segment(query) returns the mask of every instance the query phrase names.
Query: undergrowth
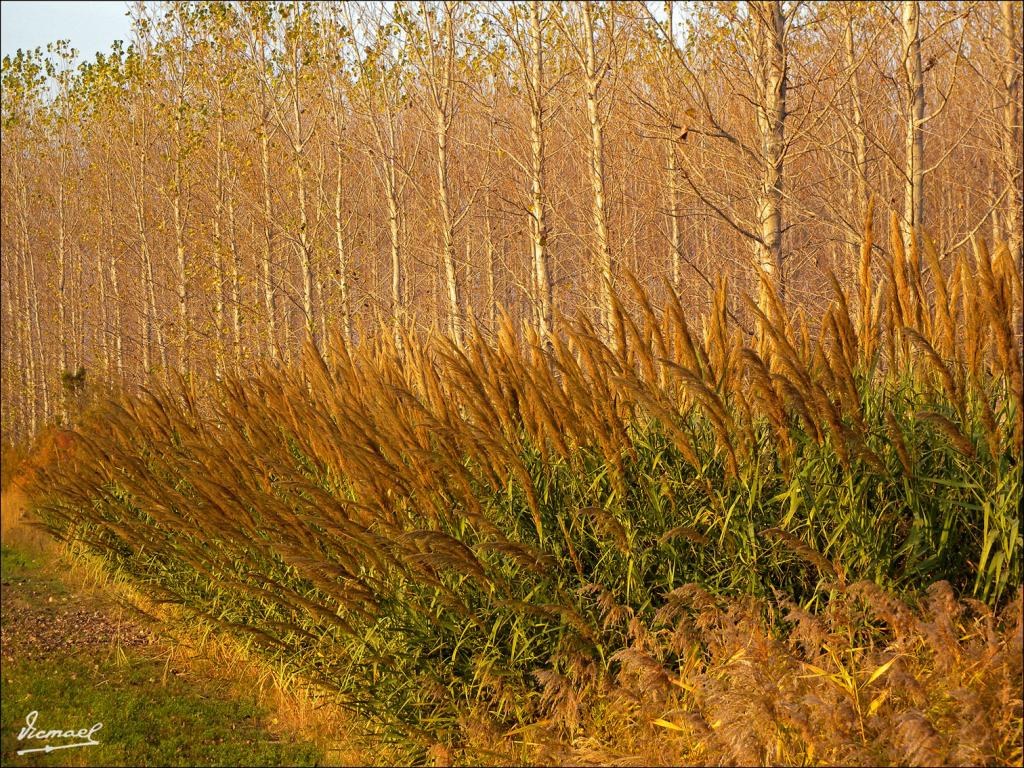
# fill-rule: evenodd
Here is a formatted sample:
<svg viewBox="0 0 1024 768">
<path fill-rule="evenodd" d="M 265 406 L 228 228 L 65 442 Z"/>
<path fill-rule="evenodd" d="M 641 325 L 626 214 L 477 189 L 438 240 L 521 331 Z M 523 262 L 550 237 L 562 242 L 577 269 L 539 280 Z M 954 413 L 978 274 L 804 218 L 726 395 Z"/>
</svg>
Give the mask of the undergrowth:
<svg viewBox="0 0 1024 768">
<path fill-rule="evenodd" d="M 676 293 L 658 309 L 634 280 L 632 297 L 617 302 L 612 334 L 601 333 L 583 317 L 564 321 L 548 340 L 506 321 L 495 339 L 471 332 L 461 348 L 443 336 L 382 335 L 353 348 L 338 338 L 322 352 L 309 347 L 300 363 L 214 382 L 200 395 L 186 385 L 98 403 L 78 422 L 74 449 L 36 474 L 36 502 L 45 523 L 56 536 L 81 543 L 160 598 L 263 645 L 266 653 L 371 720 L 413 760 L 467 759 L 580 761 L 839 762 L 1020 762 L 1020 652 L 1022 375 L 1015 321 L 1021 310 L 1020 273 L 1006 246 L 959 256 L 945 271 L 931 242 L 905 249 L 894 226 L 889 258 L 872 266 L 872 243 L 865 244 L 856 296 L 835 285 L 833 302 L 815 323 L 785 307 L 766 282 L 760 306 L 747 299 L 750 335 L 734 323 L 722 283 L 698 334 Z"/>
</svg>

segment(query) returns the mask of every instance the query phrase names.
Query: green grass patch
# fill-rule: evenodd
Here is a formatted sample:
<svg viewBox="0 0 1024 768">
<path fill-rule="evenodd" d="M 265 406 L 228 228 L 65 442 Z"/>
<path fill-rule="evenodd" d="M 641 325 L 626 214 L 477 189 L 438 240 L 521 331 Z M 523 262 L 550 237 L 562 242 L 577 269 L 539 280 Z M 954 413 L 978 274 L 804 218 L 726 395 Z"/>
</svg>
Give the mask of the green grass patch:
<svg viewBox="0 0 1024 768">
<path fill-rule="evenodd" d="M 38 570 L 40 564 L 33 557 L 20 550 L 0 544 L 0 580 L 6 581 L 23 575 L 27 572 Z"/>
<path fill-rule="evenodd" d="M 166 660 L 166 649 L 159 646 L 125 647 L 115 641 L 106 646 L 74 645 L 76 634 L 91 631 L 79 623 L 83 606 L 86 616 L 109 609 L 96 599 L 78 595 L 47 573 L 39 561 L 18 549 L 2 547 L 4 630 L 3 668 L 0 689 L 0 761 L 4 766 L 109 765 L 316 765 L 323 761 L 318 746 L 268 729 L 269 714 L 251 697 L 236 695 L 225 680 L 201 679 L 172 667 Z M 18 750 L 75 743 L 83 739 L 18 740 L 28 715 L 35 710 L 37 730 L 86 730 L 96 723 L 104 724 L 94 737 L 100 745 L 17 755 Z M 48 651 L 46 644 L 54 642 L 52 627 L 62 627 L 72 642 L 56 644 L 58 651 Z"/>
<path fill-rule="evenodd" d="M 2 703 L 2 764 L 14 766 L 55 765 L 316 765 L 321 757 L 314 745 L 286 740 L 269 732 L 264 725 L 265 713 L 251 701 L 220 698 L 201 684 L 171 676 L 163 680 L 165 669 L 158 660 L 115 653 L 101 660 L 58 658 L 45 661 L 9 662 L 4 665 Z M 33 747 L 74 743 L 74 738 L 39 742 L 16 739 L 30 711 L 38 711 L 37 729 L 80 729 L 103 723 L 95 737 L 100 745 L 18 756 L 16 750 Z"/>
</svg>

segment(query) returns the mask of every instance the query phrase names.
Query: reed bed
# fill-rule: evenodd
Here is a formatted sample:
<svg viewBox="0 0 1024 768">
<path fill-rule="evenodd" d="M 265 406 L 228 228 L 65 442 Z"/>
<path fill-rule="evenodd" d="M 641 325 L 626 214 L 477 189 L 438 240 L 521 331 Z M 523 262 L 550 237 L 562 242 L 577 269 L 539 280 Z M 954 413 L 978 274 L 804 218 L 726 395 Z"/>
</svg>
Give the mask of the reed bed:
<svg viewBox="0 0 1024 768">
<path fill-rule="evenodd" d="M 274 660 L 331 691 L 417 760 L 447 762 L 473 741 L 477 760 L 629 761 L 800 762 L 1020 760 L 1020 664 L 1008 659 L 1020 647 L 1022 390 L 1020 270 L 1005 245 L 990 251 L 981 242 L 943 267 L 932 243 L 904 245 L 894 227 L 886 258 L 874 259 L 870 240 L 864 247 L 856 296 L 834 283 L 834 300 L 815 322 L 788 310 L 767 284 L 766 303 L 733 303 L 725 283 L 713 294 L 708 316 L 693 319 L 673 290 L 658 307 L 635 280 L 617 302 L 611 339 L 582 318 L 563 318 L 549 340 L 506 320 L 494 337 L 473 329 L 460 347 L 440 334 L 382 333 L 354 347 L 336 337 L 323 353 L 309 346 L 300 363 L 227 377 L 200 394 L 186 386 L 98 402 L 78 421 L 74 450 L 38 472 L 34 488 L 41 518 L 54 535 L 86 547 L 155 595 L 250 640 Z M 742 737 L 744 701 L 754 689 L 763 710 L 750 735 Z M 965 738 L 987 722 L 996 736 Z M 732 319 L 738 312 L 753 322 L 748 334 Z M 874 615 L 857 615 L 857 600 L 874 605 Z M 826 738 L 822 718 L 843 726 Z"/>
</svg>

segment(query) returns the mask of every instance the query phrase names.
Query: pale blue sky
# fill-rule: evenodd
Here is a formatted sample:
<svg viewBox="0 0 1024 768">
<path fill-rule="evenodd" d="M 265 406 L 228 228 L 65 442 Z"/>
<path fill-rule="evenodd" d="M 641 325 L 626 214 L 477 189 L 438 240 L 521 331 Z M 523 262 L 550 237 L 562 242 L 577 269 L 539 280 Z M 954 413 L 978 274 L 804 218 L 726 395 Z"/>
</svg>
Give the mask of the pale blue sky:
<svg viewBox="0 0 1024 768">
<path fill-rule="evenodd" d="M 128 40 L 130 35 L 130 23 L 126 14 L 129 6 L 123 0 L 62 2 L 38 0 L 1 0 L 0 5 L 0 55 L 12 54 L 18 49 L 32 49 L 60 39 L 68 39 L 83 59 L 92 59 L 97 51 L 108 51 L 115 39 Z"/>
</svg>

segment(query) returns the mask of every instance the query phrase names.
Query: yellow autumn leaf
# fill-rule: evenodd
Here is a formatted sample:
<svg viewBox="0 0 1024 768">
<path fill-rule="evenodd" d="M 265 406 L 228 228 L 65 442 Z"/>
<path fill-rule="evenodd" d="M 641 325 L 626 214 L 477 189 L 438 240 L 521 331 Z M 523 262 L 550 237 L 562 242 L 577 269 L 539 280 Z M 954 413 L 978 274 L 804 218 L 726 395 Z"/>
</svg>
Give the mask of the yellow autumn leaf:
<svg viewBox="0 0 1024 768">
<path fill-rule="evenodd" d="M 868 711 L 869 716 L 873 715 L 889 696 L 891 689 L 887 689 L 884 690 L 869 704 Z"/>
<path fill-rule="evenodd" d="M 695 693 L 695 688 L 685 682 L 684 682 L 682 678 L 675 678 L 670 680 L 671 684 L 681 688 L 691 693 Z"/>
<path fill-rule="evenodd" d="M 885 673 L 899 657 L 896 656 L 876 669 L 871 675 L 866 684 L 869 685 L 885 674 Z"/>
<path fill-rule="evenodd" d="M 811 677 L 816 676 L 832 677 L 832 675 L 828 672 L 822 668 L 812 664 L 805 662 L 801 662 L 802 666 L 808 669 L 815 674 L 809 676 Z"/>
<path fill-rule="evenodd" d="M 725 666 L 731 665 L 733 663 L 739 660 L 745 656 L 746 648 L 741 648 L 734 652 L 725 663 Z"/>
</svg>

